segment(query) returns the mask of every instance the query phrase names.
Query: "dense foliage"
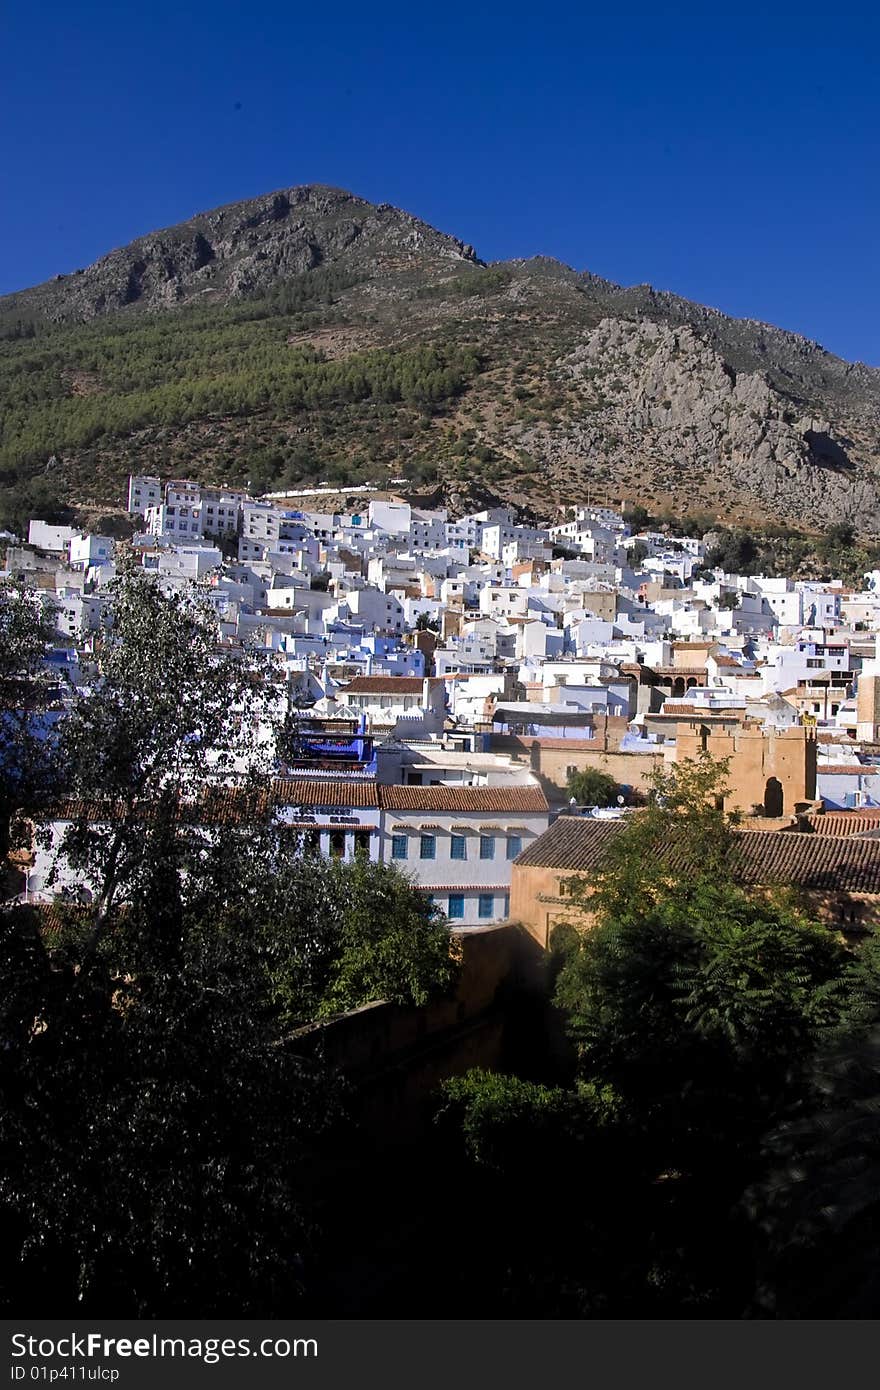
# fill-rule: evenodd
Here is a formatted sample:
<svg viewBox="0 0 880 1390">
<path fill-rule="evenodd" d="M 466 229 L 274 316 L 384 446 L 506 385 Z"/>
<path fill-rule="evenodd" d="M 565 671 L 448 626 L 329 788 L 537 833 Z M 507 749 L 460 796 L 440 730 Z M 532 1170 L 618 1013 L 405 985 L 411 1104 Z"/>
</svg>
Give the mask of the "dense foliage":
<svg viewBox="0 0 880 1390">
<path fill-rule="evenodd" d="M 0 1298 L 7 1309 L 69 1313 L 76 1308 L 123 1316 L 287 1313 L 301 1294 L 305 1264 L 314 1252 L 313 1174 L 325 1146 L 348 1124 L 340 1084 L 297 1029 L 377 998 L 419 1005 L 455 980 L 446 920 L 393 869 L 367 862 L 328 863 L 304 853 L 299 833 L 278 823 L 265 790 L 273 746 L 252 740 L 260 701 L 264 727 L 276 723 L 277 683 L 266 653 L 218 653 L 209 611 L 198 593 L 166 594 L 145 574 L 124 570 L 113 591 L 112 611 L 86 697 L 70 690 L 56 740 L 46 746 L 68 827 L 57 846 L 74 877 L 77 904 L 42 910 L 12 903 L 0 909 L 0 1209 L 6 1239 L 0 1271 Z M 0 672 L 4 700 L 37 675 L 48 632 L 31 595 L 10 591 L 0 605 L 0 621 L 9 641 Z M 39 824 L 47 818 L 46 789 L 29 775 L 6 785 L 7 801 Z M 236 791 L 218 786 L 216 777 L 240 767 Z"/>
<path fill-rule="evenodd" d="M 557 929 L 552 964 L 556 1002 L 575 1050 L 566 1082 L 552 1064 L 541 1082 L 475 1074 L 448 1084 L 440 1118 L 457 1124 L 460 1160 L 490 1205 L 493 1191 L 478 1175 L 492 1171 L 504 1201 L 527 1175 L 542 1191 L 542 1221 L 507 1241 L 498 1222 L 499 1247 L 477 1277 L 495 1279 L 502 1309 L 531 1304 L 531 1316 L 870 1316 L 880 1307 L 872 1258 L 879 1217 L 876 1196 L 880 1083 L 876 1057 L 880 1007 L 876 944 L 857 955 L 783 891 L 745 891 L 736 881 L 736 841 L 720 805 L 726 769 L 703 758 L 657 775 L 654 798 L 614 840 L 602 871 L 580 890 L 592 924 L 586 933 Z"/>
<path fill-rule="evenodd" d="M 366 400 L 381 403 L 402 402 L 428 410 L 459 393 L 481 365 L 477 353 L 466 347 L 360 351 L 335 362 L 314 348 L 290 345 L 291 321 L 279 308 L 271 315 L 261 306 L 239 305 L 231 308 L 189 309 L 175 315 L 145 316 L 60 329 L 49 339 L 36 338 L 28 347 L 0 345 L 0 411 L 3 421 L 0 443 L 0 477 L 8 485 L 27 478 L 53 455 L 85 447 L 101 439 L 123 436 L 149 425 L 176 426 L 208 416 L 245 415 L 268 409 L 284 416 Z"/>
<path fill-rule="evenodd" d="M 567 781 L 567 790 L 570 796 L 581 805 L 590 806 L 609 807 L 616 804 L 621 793 L 621 788 L 613 777 L 597 768 L 589 767 L 569 774 Z"/>
</svg>

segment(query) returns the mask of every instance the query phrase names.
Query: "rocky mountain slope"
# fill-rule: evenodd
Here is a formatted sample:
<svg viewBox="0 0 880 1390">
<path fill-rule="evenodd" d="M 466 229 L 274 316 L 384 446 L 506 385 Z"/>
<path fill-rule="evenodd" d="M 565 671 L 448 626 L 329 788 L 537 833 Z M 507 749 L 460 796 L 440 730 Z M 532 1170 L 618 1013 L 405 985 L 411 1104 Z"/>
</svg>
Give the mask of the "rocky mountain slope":
<svg viewBox="0 0 880 1390">
<path fill-rule="evenodd" d="M 696 511 L 743 523 L 784 522 L 812 531 L 844 519 L 866 534 L 880 526 L 880 371 L 838 359 L 799 335 L 717 312 L 645 286 L 625 288 L 543 258 L 484 266 L 472 248 L 391 207 L 372 205 L 339 190 L 309 185 L 221 208 L 112 252 L 93 266 L 0 300 L 0 524 L 36 503 L 118 509 L 128 470 L 180 472 L 262 488 L 322 483 L 402 486 L 463 505 L 487 490 L 546 517 L 568 502 L 625 498 L 679 514 Z"/>
<path fill-rule="evenodd" d="M 473 249 L 391 206 L 369 204 L 341 190 L 319 185 L 282 190 L 263 198 L 240 202 L 198 215 L 183 224 L 151 234 L 108 254 L 92 266 L 0 300 L 0 309 L 25 316 L 36 312 L 54 322 L 82 321 L 132 306 L 152 311 L 200 302 L 222 303 L 255 296 L 280 282 L 322 266 L 344 263 L 348 269 L 366 268 L 370 273 L 392 272 L 433 261 L 477 261 Z"/>
</svg>

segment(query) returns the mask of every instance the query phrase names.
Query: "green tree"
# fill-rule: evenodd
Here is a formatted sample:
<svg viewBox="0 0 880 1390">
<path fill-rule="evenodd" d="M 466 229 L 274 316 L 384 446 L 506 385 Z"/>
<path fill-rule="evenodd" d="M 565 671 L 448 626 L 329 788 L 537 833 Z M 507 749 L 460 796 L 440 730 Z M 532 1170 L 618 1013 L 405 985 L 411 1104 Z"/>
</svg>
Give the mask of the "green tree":
<svg viewBox="0 0 880 1390">
<path fill-rule="evenodd" d="M 651 522 L 652 518 L 650 512 L 641 504 L 628 504 L 623 511 L 624 521 L 629 525 L 632 532 L 638 532 L 644 530 Z"/>
<path fill-rule="evenodd" d="M 241 828 L 239 846 L 231 851 L 227 833 L 202 860 L 198 889 L 203 914 L 217 910 L 217 883 L 230 876 L 229 863 L 234 864 L 222 919 L 234 918 L 237 930 L 255 932 L 265 951 L 267 993 L 281 1026 L 289 1029 L 317 1018 L 326 1018 L 372 1001 L 383 1000 L 418 1007 L 451 986 L 457 971 L 446 918 L 393 867 L 372 862 L 364 851 L 348 862 L 301 853 L 297 835 L 288 838 L 276 827 L 257 837 L 249 824 Z"/>
<path fill-rule="evenodd" d="M 259 743 L 259 723 L 276 730 L 284 713 L 280 703 L 280 673 L 258 649 L 234 654 L 218 649 L 216 618 L 202 591 L 195 589 L 165 593 L 153 577 L 129 564 L 110 588 L 110 611 L 87 697 L 75 700 L 60 726 L 60 744 L 68 794 L 77 799 L 60 851 L 94 896 L 93 931 L 96 942 L 118 901 L 128 901 L 140 875 L 152 871 L 153 844 L 145 827 L 161 811 L 176 828 L 176 852 L 193 859 L 201 850 L 201 841 L 191 827 L 204 822 L 199 803 L 215 784 L 235 774 L 243 780 L 242 796 L 268 768 L 272 745 Z"/>
<path fill-rule="evenodd" d="M 743 574 L 755 573 L 759 563 L 759 549 L 754 537 L 746 532 L 727 531 L 723 533 L 719 541 L 706 555 L 706 564 L 708 568 L 721 567 L 726 573 Z"/>
<path fill-rule="evenodd" d="M 62 677 L 50 673 L 45 659 L 56 632 L 54 604 L 41 593 L 15 581 L 0 581 L 0 864 L 4 864 L 13 840 L 13 822 L 18 812 L 34 813 L 55 788 L 59 772 L 52 730 L 62 692 Z"/>
<path fill-rule="evenodd" d="M 254 935 L 187 912 L 180 903 L 178 878 L 157 859 L 152 886 L 147 882 L 101 943 L 98 963 L 82 976 L 82 925 L 75 920 L 50 950 L 31 909 L 0 913 L 0 1011 L 5 1045 L 0 1060 L 0 1197 L 5 1236 L 0 1282 L 5 1309 L 21 1313 L 40 1300 L 58 1310 L 125 1316 L 263 1314 L 288 1310 L 302 1289 L 302 1262 L 310 1250 L 312 1220 L 304 1194 L 302 1163 L 341 1114 L 333 1083 L 312 1060 L 286 1045 L 266 1004 L 264 949 Z M 148 886 L 164 897 L 146 900 Z"/>
<path fill-rule="evenodd" d="M 607 807 L 617 804 L 621 789 L 613 777 L 597 768 L 588 767 L 582 770 L 571 772 L 567 780 L 567 791 L 580 805 Z"/>
<path fill-rule="evenodd" d="M 7 1239 L 0 1274 L 6 1308 L 22 1311 L 39 1299 L 59 1310 L 102 1311 L 121 1316 L 276 1314 L 288 1311 L 300 1290 L 314 1229 L 303 1164 L 314 1174 L 322 1147 L 343 1120 L 337 1084 L 294 1031 L 302 1022 L 381 997 L 419 1004 L 455 976 L 446 924 L 400 875 L 357 858 L 352 865 L 322 864 L 301 853 L 300 832 L 279 825 L 265 775 L 227 782 L 243 758 L 261 770 L 251 731 L 263 697 L 274 698 L 274 678 L 256 654 L 231 657 L 217 648 L 216 625 L 196 593 L 166 594 L 146 576 L 125 573 L 114 591 L 112 616 L 87 696 L 72 695 L 60 738 L 67 791 L 77 798 L 60 852 L 96 894 L 92 907 L 42 913 L 28 906 L 0 909 L 0 1214 Z M 19 645 L 17 671 L 41 658 L 39 636 L 27 625 Z"/>
<path fill-rule="evenodd" d="M 558 980 L 557 999 L 567 1009 L 585 1074 L 657 1102 L 687 1086 L 693 1098 L 705 1086 L 707 1095 L 744 1080 L 743 1101 L 752 1097 L 770 1105 L 789 1075 L 793 1059 L 804 1058 L 841 1016 L 840 984 L 849 957 L 833 933 L 806 918 L 783 893 L 746 891 L 736 880 L 736 836 L 722 808 L 727 768 L 704 755 L 655 774 L 652 801 L 614 839 L 604 868 L 593 883 L 583 886 L 596 925 L 575 940 Z"/>
<path fill-rule="evenodd" d="M 852 547 L 855 541 L 855 529 L 851 522 L 838 522 L 827 527 L 819 547 L 821 552 L 826 559 L 833 559 L 842 550 L 846 550 Z"/>
</svg>

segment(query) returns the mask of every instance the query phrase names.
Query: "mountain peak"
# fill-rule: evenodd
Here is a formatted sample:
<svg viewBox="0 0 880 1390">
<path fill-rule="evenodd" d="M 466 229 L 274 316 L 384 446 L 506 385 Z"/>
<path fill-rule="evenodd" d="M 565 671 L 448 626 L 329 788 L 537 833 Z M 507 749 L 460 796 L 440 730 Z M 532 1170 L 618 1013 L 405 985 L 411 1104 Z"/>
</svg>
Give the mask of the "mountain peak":
<svg viewBox="0 0 880 1390">
<path fill-rule="evenodd" d="M 340 266 L 373 275 L 438 261 L 479 263 L 474 248 L 389 204 L 372 204 L 343 189 L 317 184 L 291 187 L 202 212 L 175 226 L 152 232 L 108 253 L 91 266 L 0 299 L 2 309 L 59 321 L 82 321 L 127 308 L 160 309 L 193 302 L 223 303 L 260 294 L 278 282 L 316 268 Z"/>
</svg>

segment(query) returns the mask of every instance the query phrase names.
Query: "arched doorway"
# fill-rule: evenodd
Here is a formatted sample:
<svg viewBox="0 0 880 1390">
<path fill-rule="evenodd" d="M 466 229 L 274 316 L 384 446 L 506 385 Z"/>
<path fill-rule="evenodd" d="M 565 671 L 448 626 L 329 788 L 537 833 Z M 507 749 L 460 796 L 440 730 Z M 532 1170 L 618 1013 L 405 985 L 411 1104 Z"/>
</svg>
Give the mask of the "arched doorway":
<svg viewBox="0 0 880 1390">
<path fill-rule="evenodd" d="M 674 698 L 682 697 L 685 692 L 685 683 L 683 677 L 679 677 L 674 680 L 672 690 L 672 694 Z"/>
<path fill-rule="evenodd" d="M 766 781 L 764 803 L 764 813 L 766 817 L 779 817 L 783 816 L 784 796 L 782 784 L 776 777 L 770 777 Z"/>
</svg>

